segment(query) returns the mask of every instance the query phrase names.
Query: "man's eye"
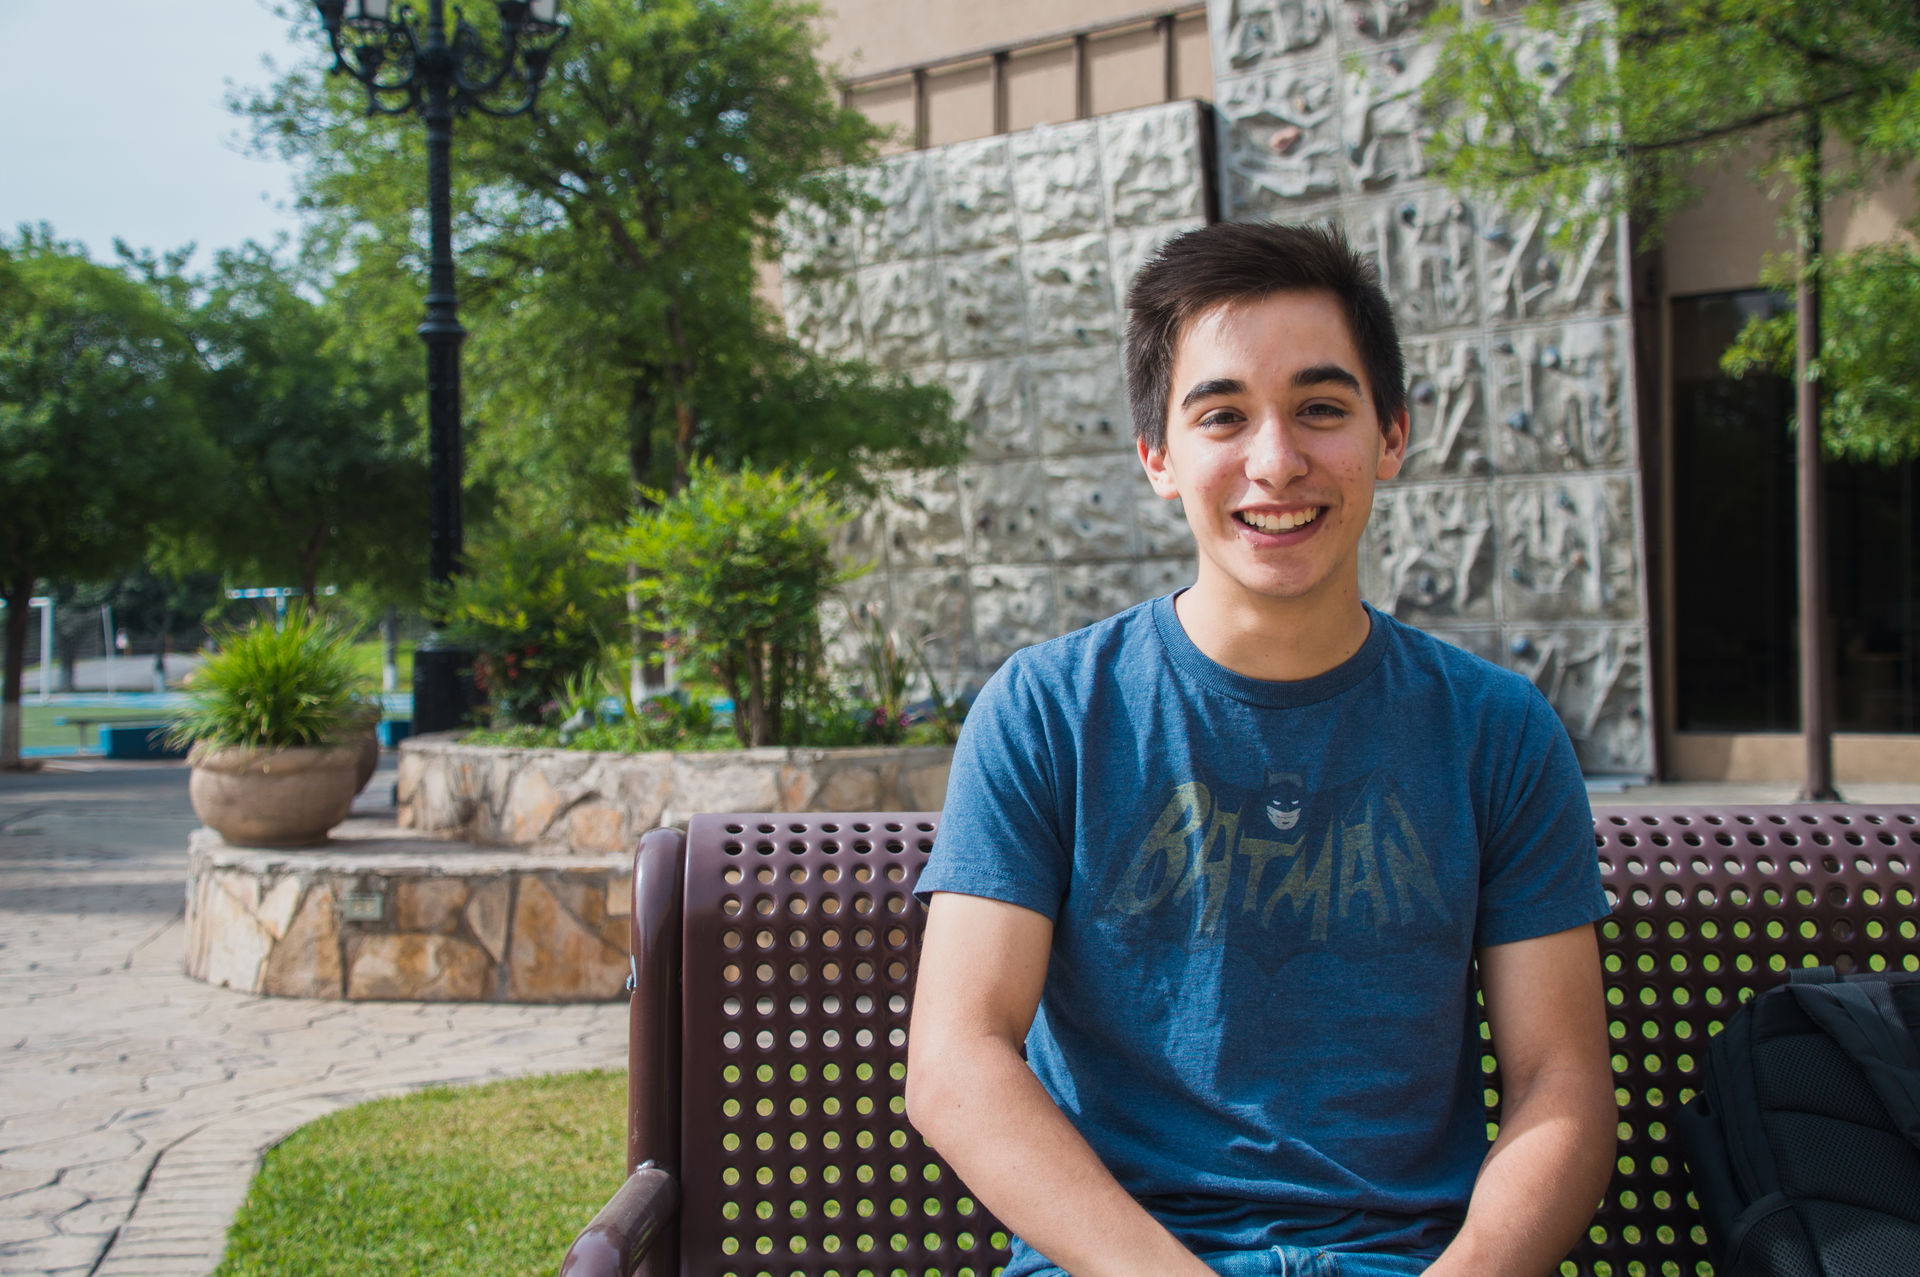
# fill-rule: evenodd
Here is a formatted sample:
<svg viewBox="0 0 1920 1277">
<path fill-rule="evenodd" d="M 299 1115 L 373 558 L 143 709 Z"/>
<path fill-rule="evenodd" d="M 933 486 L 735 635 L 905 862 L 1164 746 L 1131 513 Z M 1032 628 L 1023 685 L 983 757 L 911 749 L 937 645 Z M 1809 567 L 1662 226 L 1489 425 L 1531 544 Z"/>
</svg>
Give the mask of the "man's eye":
<svg viewBox="0 0 1920 1277">
<path fill-rule="evenodd" d="M 1205 414 L 1200 420 L 1199 424 L 1203 426 L 1222 426 L 1235 424 L 1241 419 L 1238 413 L 1229 409 L 1216 409 Z"/>
</svg>

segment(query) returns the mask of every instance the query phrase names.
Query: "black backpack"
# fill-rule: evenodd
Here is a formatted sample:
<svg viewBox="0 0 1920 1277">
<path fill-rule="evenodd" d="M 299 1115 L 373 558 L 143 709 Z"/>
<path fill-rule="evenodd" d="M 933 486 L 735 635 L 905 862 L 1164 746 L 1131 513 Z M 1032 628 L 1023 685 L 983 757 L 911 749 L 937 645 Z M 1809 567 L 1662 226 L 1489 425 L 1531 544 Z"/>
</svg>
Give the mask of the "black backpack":
<svg viewBox="0 0 1920 1277">
<path fill-rule="evenodd" d="M 1719 1277 L 1909 1277 L 1920 1272 L 1920 974 L 1880 973 L 1838 977 L 1830 967 L 1793 970 L 1787 984 L 1763 992 L 1736 1011 L 1708 1044 L 1701 1091 L 1680 1110 L 1675 1124 L 1685 1145 L 1715 1270 Z"/>
</svg>

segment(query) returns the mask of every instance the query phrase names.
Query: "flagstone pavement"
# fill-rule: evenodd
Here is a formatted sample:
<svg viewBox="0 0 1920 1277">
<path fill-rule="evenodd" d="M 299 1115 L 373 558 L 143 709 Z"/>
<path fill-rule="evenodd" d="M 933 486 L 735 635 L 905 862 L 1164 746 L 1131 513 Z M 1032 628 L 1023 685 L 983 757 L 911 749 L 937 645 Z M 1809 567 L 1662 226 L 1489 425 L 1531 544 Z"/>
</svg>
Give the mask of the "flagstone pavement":
<svg viewBox="0 0 1920 1277">
<path fill-rule="evenodd" d="M 427 1085 L 625 1064 L 625 1012 L 621 1003 L 559 1006 L 327 1002 L 248 996 L 203 984 L 183 974 L 183 914 L 187 837 L 196 824 L 187 801 L 188 770 L 178 765 L 75 762 L 24 775 L 0 774 L 0 1273 L 12 1277 L 198 1277 L 217 1265 L 225 1235 L 262 1153 L 295 1128 L 334 1109 Z M 391 784 L 390 764 L 369 786 L 362 803 L 383 804 Z"/>
</svg>

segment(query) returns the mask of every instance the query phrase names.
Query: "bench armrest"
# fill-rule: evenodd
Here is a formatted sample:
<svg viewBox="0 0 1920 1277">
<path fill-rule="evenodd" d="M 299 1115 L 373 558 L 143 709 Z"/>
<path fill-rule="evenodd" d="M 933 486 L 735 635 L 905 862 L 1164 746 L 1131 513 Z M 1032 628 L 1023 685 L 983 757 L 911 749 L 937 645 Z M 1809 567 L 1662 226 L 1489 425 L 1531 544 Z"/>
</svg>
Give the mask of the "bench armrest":
<svg viewBox="0 0 1920 1277">
<path fill-rule="evenodd" d="M 679 1190 L 673 1176 L 647 1162 L 632 1174 L 571 1245 L 560 1269 L 561 1277 L 632 1277 L 657 1234 L 672 1223 L 679 1204 Z"/>
</svg>

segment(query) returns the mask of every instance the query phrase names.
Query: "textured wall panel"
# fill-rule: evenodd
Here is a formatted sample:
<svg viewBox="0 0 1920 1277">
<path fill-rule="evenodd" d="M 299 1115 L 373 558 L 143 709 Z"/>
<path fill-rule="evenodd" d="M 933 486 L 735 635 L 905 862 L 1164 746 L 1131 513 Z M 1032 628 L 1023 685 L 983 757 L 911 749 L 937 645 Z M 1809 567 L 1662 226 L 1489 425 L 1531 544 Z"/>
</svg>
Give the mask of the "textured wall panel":
<svg viewBox="0 0 1920 1277">
<path fill-rule="evenodd" d="M 1223 214 L 1233 221 L 1268 216 L 1294 203 L 1338 195 L 1345 158 L 1342 154 L 1340 100 L 1333 63 L 1317 61 L 1219 85 L 1218 115 Z"/>
<path fill-rule="evenodd" d="M 1052 499 L 1042 469 L 1029 461 L 970 465 L 961 473 L 960 484 L 966 498 L 966 516 L 969 533 L 969 561 L 973 563 L 1012 563 L 1047 562 L 1051 556 L 1051 530 L 1046 512 Z"/>
<path fill-rule="evenodd" d="M 972 567 L 969 576 L 975 643 L 980 662 L 988 668 L 995 668 L 1016 650 L 1056 636 L 1060 632 L 1055 619 L 1051 566 L 999 565 Z"/>
<path fill-rule="evenodd" d="M 958 477 L 949 473 L 918 474 L 902 473 L 894 476 L 894 491 L 885 499 L 887 562 L 890 568 L 960 564 L 965 561 L 966 527 Z"/>
<path fill-rule="evenodd" d="M 989 251 L 1014 245 L 1017 229 L 1008 146 L 1004 136 L 954 144 L 941 150 L 936 174 L 935 241 L 942 254 Z"/>
<path fill-rule="evenodd" d="M 1206 182 L 1201 171 L 1200 116 L 1196 110 L 1134 111 L 1101 117 L 1097 121 L 1109 224 L 1114 227 L 1138 227 L 1205 216 Z"/>
<path fill-rule="evenodd" d="M 1031 408 L 1026 361 L 1021 358 L 949 362 L 943 380 L 953 398 L 955 416 L 967 424 L 970 453 L 981 460 L 995 460 L 1010 456 L 1031 454 L 1036 447 L 1036 430 Z"/>
<path fill-rule="evenodd" d="M 1126 321 L 1126 300 L 1134 279 L 1138 272 L 1164 243 L 1178 235 L 1205 225 L 1204 218 L 1195 218 L 1152 226 L 1114 230 L 1109 237 L 1111 262 L 1117 314 L 1123 328 Z"/>
<path fill-rule="evenodd" d="M 1626 404 L 1628 395 L 1627 334 L 1624 321 L 1589 320 L 1496 337 L 1492 356 L 1495 390 L 1494 458 L 1503 473 L 1617 468 L 1632 462 L 1632 443 Z"/>
<path fill-rule="evenodd" d="M 1153 492 L 1142 474 L 1136 489 L 1135 515 L 1141 553 L 1149 558 L 1172 555 L 1191 559 L 1196 552 L 1191 530 L 1186 522 L 1181 502 L 1177 499 L 1162 498 Z"/>
<path fill-rule="evenodd" d="M 1057 126 L 1044 126 L 1012 136 L 1009 141 L 1018 230 L 1021 240 L 1028 244 L 1046 239 L 1077 235 L 1101 229 L 1105 220 L 1097 129 L 1093 120 Z"/>
<path fill-rule="evenodd" d="M 942 288 L 940 321 L 946 357 L 954 359 L 1017 355 L 1027 346 L 1027 328 L 1020 257 L 1016 246 L 1008 245 L 991 251 L 944 257 L 938 262 Z"/>
<path fill-rule="evenodd" d="M 1058 345 L 1111 348 L 1120 334 L 1105 234 L 1094 233 L 1063 240 L 1052 240 L 1026 246 L 1021 253 L 1025 266 L 1027 328 L 1034 348 Z"/>
<path fill-rule="evenodd" d="M 1058 566 L 1055 571 L 1055 612 L 1058 628 L 1063 634 L 1119 613 L 1142 599 L 1134 566 L 1130 563 L 1085 563 Z"/>
<path fill-rule="evenodd" d="M 1493 318 L 1519 320 L 1616 313 L 1623 309 L 1617 220 L 1607 217 L 1570 223 L 1536 209 L 1519 213 L 1491 210 L 1482 231 L 1488 311 Z"/>
<path fill-rule="evenodd" d="M 1436 0 L 1340 0 L 1347 27 L 1362 36 L 1374 39 L 1384 39 L 1399 36 L 1416 28 L 1436 7 Z"/>
<path fill-rule="evenodd" d="M 1583 769 L 1591 773 L 1645 774 L 1653 767 L 1645 662 L 1645 633 L 1637 627 L 1527 629 L 1516 632 L 1509 646 L 1511 665 L 1533 680 L 1554 707 L 1570 733 Z"/>
<path fill-rule="evenodd" d="M 847 360 L 866 358 L 867 353 L 856 277 L 851 274 L 830 274 L 811 279 L 790 275 L 783 278 L 782 293 L 785 317 L 792 331 L 809 333 L 809 346 L 824 357 Z"/>
<path fill-rule="evenodd" d="M 1407 341 L 1403 343 L 1408 375 L 1408 401 L 1411 426 L 1410 440 L 1401 473 L 1403 481 L 1442 475 L 1485 475 L 1492 469 L 1487 396 L 1480 352 L 1480 339 L 1476 336 Z"/>
<path fill-rule="evenodd" d="M 1334 0 L 1230 0 L 1209 5 L 1210 31 L 1213 43 L 1216 80 L 1228 74 L 1255 70 L 1273 58 L 1320 44 L 1328 36 Z"/>
<path fill-rule="evenodd" d="M 1385 487 L 1377 493 L 1362 555 L 1364 596 L 1381 610 L 1414 625 L 1495 620 L 1493 588 L 1496 554 L 1492 492 L 1487 484 L 1466 485 Z"/>
<path fill-rule="evenodd" d="M 1416 334 L 1477 324 L 1481 315 L 1473 214 L 1468 206 L 1444 190 L 1431 189 L 1351 208 L 1344 217 L 1355 246 L 1375 259 L 1388 289 L 1403 333 Z"/>
<path fill-rule="evenodd" d="M 1497 665 L 1506 664 L 1506 659 L 1499 631 L 1492 627 L 1462 627 L 1435 625 L 1425 628 L 1428 633 L 1487 661 Z"/>
<path fill-rule="evenodd" d="M 1346 74 L 1341 106 L 1341 131 L 1348 167 L 1348 189 L 1371 190 L 1420 177 L 1426 170 L 1424 147 L 1433 127 L 1420 108 L 1420 98 L 1437 58 L 1432 46 L 1413 44 L 1356 55 Z"/>
<path fill-rule="evenodd" d="M 1135 511 L 1145 480 L 1134 454 L 1113 448 L 1102 454 L 1047 459 L 1043 471 L 1053 558 L 1057 562 L 1133 558 L 1138 552 Z"/>
<path fill-rule="evenodd" d="M 1068 347 L 1037 352 L 1029 357 L 1031 405 L 1043 453 L 1105 452 L 1125 448 L 1132 437 L 1119 352 L 1113 344 L 1090 348 Z"/>
<path fill-rule="evenodd" d="M 893 367 L 919 366 L 942 358 L 942 339 L 939 310 L 939 263 L 929 259 L 906 262 L 896 262 L 861 268 L 856 275 L 869 359 Z"/>
<path fill-rule="evenodd" d="M 856 215 L 858 260 L 862 265 L 926 256 L 934 252 L 933 223 L 934 190 L 925 153 L 916 153 L 873 164 L 863 172 L 863 188 L 876 202 L 875 206 Z"/>
<path fill-rule="evenodd" d="M 1197 559 L 1190 554 L 1185 557 L 1144 559 L 1135 567 L 1139 584 L 1138 599 L 1149 599 L 1168 594 L 1193 584 L 1197 573 Z"/>
<path fill-rule="evenodd" d="M 971 593 L 967 571 L 964 567 L 912 569 L 897 573 L 892 582 L 893 626 L 907 642 L 926 642 L 925 654 L 947 691 L 962 686 L 979 664 L 972 634 Z M 955 669 L 962 674 L 961 682 L 950 682 Z"/>
<path fill-rule="evenodd" d="M 1506 619 L 1513 621 L 1593 619 L 1634 619 L 1640 615 L 1640 589 L 1632 482 L 1625 476 L 1572 475 L 1548 480 L 1509 480 L 1496 485 L 1501 545 L 1501 588 Z"/>
</svg>

